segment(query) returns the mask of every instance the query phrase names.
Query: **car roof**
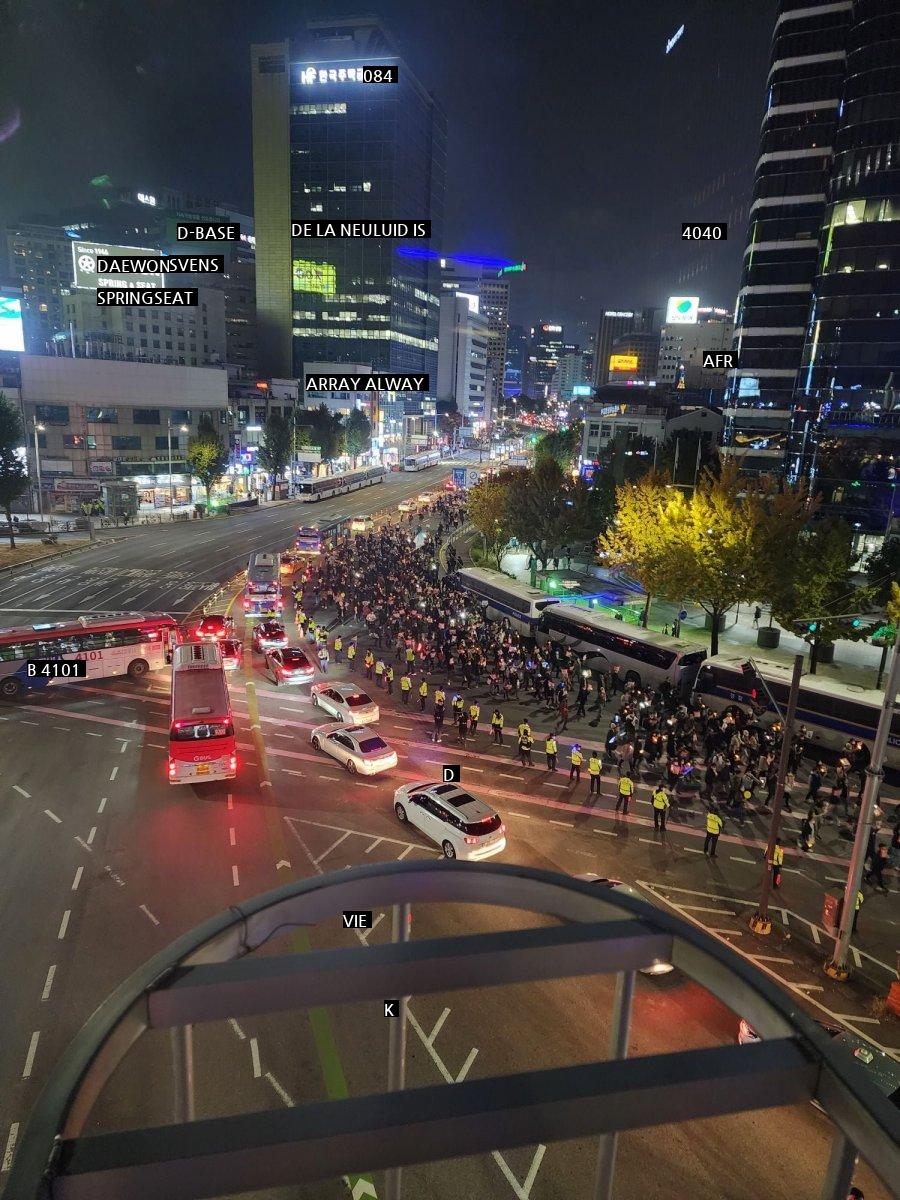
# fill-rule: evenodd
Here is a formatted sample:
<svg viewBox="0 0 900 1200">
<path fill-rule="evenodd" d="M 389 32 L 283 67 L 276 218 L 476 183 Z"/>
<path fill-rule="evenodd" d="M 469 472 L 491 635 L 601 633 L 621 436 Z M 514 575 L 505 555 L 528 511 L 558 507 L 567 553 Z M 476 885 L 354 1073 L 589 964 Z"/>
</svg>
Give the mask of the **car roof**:
<svg viewBox="0 0 900 1200">
<path fill-rule="evenodd" d="M 455 784 L 439 784 L 431 784 L 427 790 L 446 807 L 467 821 L 479 820 L 496 815 L 496 811 L 490 806 L 474 796 L 465 789 Z"/>
</svg>

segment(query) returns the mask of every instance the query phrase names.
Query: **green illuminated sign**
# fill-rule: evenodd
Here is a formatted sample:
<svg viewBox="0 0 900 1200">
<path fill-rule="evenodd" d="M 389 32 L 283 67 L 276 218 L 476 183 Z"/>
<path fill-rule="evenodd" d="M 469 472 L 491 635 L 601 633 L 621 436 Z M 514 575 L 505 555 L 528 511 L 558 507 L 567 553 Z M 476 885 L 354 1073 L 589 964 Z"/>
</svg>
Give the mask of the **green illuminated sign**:
<svg viewBox="0 0 900 1200">
<path fill-rule="evenodd" d="M 326 295 L 334 295 L 336 291 L 336 267 L 329 263 L 304 260 L 293 260 L 293 291 L 308 292 Z"/>
<path fill-rule="evenodd" d="M 527 265 L 523 261 L 522 263 L 514 264 L 506 266 L 500 269 L 499 276 L 507 273 L 522 272 L 527 271 Z"/>
</svg>

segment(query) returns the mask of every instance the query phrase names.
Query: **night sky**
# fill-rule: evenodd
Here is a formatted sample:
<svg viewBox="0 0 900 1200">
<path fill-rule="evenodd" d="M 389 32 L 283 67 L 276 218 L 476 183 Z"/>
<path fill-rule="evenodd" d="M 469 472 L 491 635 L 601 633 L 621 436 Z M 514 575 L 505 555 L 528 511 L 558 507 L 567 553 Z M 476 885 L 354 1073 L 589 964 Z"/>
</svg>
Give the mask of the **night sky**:
<svg viewBox="0 0 900 1200">
<path fill-rule="evenodd" d="M 583 343 L 603 307 L 660 305 L 670 292 L 699 294 L 704 302 L 732 307 L 737 287 L 777 0 L 370 0 L 368 5 L 342 0 L 303 4 L 271 0 L 0 0 L 0 223 L 86 200 L 90 177 L 107 172 L 119 186 L 192 188 L 251 212 L 249 43 L 300 35 L 306 19 L 371 13 L 384 19 L 406 61 L 448 111 L 449 136 L 444 251 L 481 252 L 528 260 L 530 272 L 513 280 L 512 320 L 562 320 L 569 338 Z M 743 205 L 739 226 L 730 226 L 728 243 L 699 248 L 680 242 L 681 221 L 734 219 L 735 204 Z M 665 43 L 684 24 L 685 32 L 667 56 Z"/>
</svg>

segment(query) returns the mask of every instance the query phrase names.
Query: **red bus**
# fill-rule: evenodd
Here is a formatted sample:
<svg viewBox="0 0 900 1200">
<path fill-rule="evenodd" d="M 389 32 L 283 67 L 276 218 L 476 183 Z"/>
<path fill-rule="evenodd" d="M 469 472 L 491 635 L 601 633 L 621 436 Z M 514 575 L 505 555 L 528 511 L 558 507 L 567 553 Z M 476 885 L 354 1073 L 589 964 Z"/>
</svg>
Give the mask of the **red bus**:
<svg viewBox="0 0 900 1200">
<path fill-rule="evenodd" d="M 224 669 L 218 644 L 211 642 L 187 642 L 177 647 L 173 655 L 168 764 L 168 779 L 171 784 L 192 783 L 234 778 L 238 772 L 234 724 Z"/>
<path fill-rule="evenodd" d="M 173 617 L 163 613 L 123 613 L 109 616 L 83 616 L 71 621 L 37 624 L 0 630 L 0 698 L 14 700 L 27 689 L 40 689 L 51 685 L 126 675 L 133 680 L 141 679 L 148 671 L 159 670 L 166 666 L 179 639 L 178 625 Z M 54 663 L 53 667 L 38 675 L 29 671 L 28 662 Z"/>
</svg>

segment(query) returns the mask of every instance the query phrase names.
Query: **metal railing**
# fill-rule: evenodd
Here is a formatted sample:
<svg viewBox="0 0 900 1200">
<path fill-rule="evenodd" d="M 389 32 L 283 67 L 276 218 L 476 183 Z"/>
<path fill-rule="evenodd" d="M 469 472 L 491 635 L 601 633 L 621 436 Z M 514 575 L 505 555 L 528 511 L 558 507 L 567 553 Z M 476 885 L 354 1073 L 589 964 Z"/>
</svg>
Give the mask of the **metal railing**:
<svg viewBox="0 0 900 1200">
<path fill-rule="evenodd" d="M 4 1200 L 150 1200 L 218 1196 L 386 1170 L 387 1193 L 398 1200 L 403 1166 L 593 1135 L 600 1138 L 593 1194 L 600 1200 L 611 1196 L 619 1132 L 816 1100 L 836 1126 L 821 1200 L 845 1200 L 859 1152 L 890 1188 L 900 1176 L 900 1116 L 862 1070 L 753 965 L 698 928 L 636 898 L 551 872 L 506 865 L 414 862 L 372 865 L 297 882 L 233 907 L 180 938 L 133 974 L 94 1014 L 62 1055 L 35 1107 L 9 1173 Z M 425 994 L 603 974 L 616 976 L 608 1059 L 406 1090 L 405 1012 L 388 1044 L 387 1092 L 195 1122 L 192 1027 L 201 1022 Z M 635 971 L 669 961 L 750 1022 L 763 1039 L 756 1044 L 719 1046 L 627 1058 Z M 118 1065 L 146 1031 L 171 1030 L 177 1125 L 91 1135 L 86 1133 L 92 1108 Z M 385 944 L 250 957 L 276 935 L 317 924 L 346 910 L 393 909 L 393 938 Z M 553 916 L 555 925 L 408 941 L 411 907 L 428 903 L 496 906 Z"/>
</svg>

